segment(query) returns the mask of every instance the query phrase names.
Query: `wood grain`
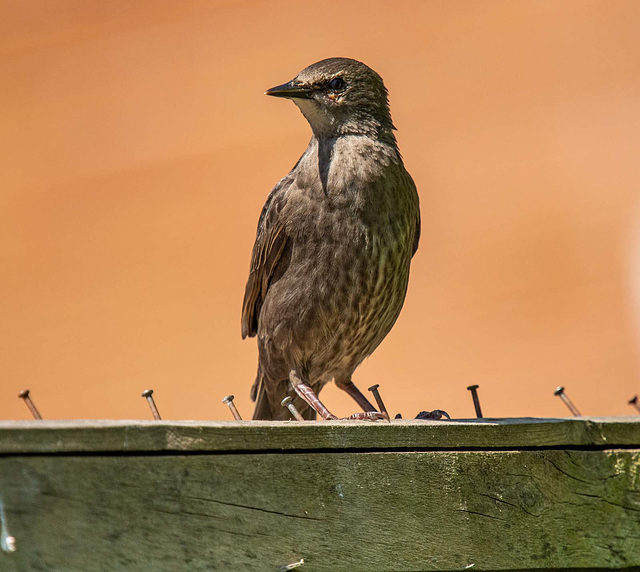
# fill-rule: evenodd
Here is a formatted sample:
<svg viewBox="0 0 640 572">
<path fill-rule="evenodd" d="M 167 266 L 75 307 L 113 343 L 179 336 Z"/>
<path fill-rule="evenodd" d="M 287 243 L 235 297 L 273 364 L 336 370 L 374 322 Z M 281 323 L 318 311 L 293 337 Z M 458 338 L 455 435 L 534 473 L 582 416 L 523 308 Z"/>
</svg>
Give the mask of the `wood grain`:
<svg viewBox="0 0 640 572">
<path fill-rule="evenodd" d="M 328 422 L 271 422 L 109 421 L 0 421 L 0 453 L 112 452 L 177 451 L 252 451 L 348 449 L 353 450 L 426 449 L 430 450 L 475 449 L 489 450 L 506 448 L 575 446 L 612 448 L 640 444 L 640 416 L 614 418 L 524 419 L 495 419 L 443 421 L 396 421 L 381 423 L 344 421 Z"/>
<path fill-rule="evenodd" d="M 301 571 L 429 571 L 476 570 L 588 570 L 637 569 L 640 565 L 640 443 L 637 419 L 494 420 L 445 422 L 316 423 L 64 422 L 1 423 L 0 430 L 0 499 L 5 509 L 7 531 L 16 538 L 17 552 L 0 554 L 0 570 L 10 572 L 139 572 L 280 570 L 286 565 L 305 559 Z"/>
<path fill-rule="evenodd" d="M 138 571 L 273 570 L 304 558 L 304 570 L 331 571 L 407 570 L 461 570 L 473 563 L 475 570 L 590 569 L 640 566 L 640 451 L 475 452 L 193 455 L 187 456 L 46 456 L 5 458 L 0 468 L 0 486 L 5 500 L 10 531 L 17 538 L 17 553 L 0 556 L 1 569 L 13 572 L 35 570 L 77 572 L 134 570 Z"/>
</svg>

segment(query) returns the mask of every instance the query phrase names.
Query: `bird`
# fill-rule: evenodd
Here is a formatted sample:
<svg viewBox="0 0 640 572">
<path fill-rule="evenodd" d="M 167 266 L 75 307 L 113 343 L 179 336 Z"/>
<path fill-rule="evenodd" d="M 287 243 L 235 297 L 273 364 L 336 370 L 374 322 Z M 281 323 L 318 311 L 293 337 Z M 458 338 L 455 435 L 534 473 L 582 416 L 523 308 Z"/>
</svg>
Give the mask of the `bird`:
<svg viewBox="0 0 640 572">
<path fill-rule="evenodd" d="M 259 218 L 242 308 L 241 338 L 258 336 L 258 372 L 250 394 L 256 404 L 252 419 L 281 420 L 291 419 L 290 411 L 280 404 L 289 395 L 304 419 L 337 419 L 317 396 L 330 380 L 352 397 L 362 410 L 347 418 L 374 420 L 388 418 L 371 404 L 352 381 L 353 372 L 382 342 L 398 318 L 406 296 L 412 258 L 418 247 L 421 228 L 419 199 L 415 183 L 406 170 L 395 137 L 386 88 L 380 75 L 363 63 L 351 58 L 338 57 L 321 60 L 303 69 L 290 81 L 267 90 L 265 95 L 292 100 L 309 123 L 312 134 L 307 148 L 290 172 L 277 183 L 268 196 Z"/>
</svg>

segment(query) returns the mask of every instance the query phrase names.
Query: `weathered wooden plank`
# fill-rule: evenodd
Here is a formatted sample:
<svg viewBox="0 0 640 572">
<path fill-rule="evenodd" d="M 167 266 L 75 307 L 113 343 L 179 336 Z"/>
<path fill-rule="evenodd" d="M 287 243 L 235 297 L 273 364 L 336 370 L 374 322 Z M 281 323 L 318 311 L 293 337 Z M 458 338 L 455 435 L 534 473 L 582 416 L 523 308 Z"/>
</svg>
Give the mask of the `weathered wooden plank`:
<svg viewBox="0 0 640 572">
<path fill-rule="evenodd" d="M 499 451 L 395 453 L 314 453 L 211 455 L 8 456 L 0 460 L 0 487 L 6 507 L 8 527 L 17 540 L 17 553 L 0 555 L 0 570 L 11 572 L 38 570 L 73 572 L 255 570 L 275 571 L 304 557 L 304 571 L 452 571 L 474 565 L 473 570 L 600 569 L 640 567 L 640 450 L 550 451 Z"/>
<path fill-rule="evenodd" d="M 621 447 L 640 444 L 640 416 L 617 418 L 521 419 L 496 419 L 441 421 L 346 422 L 257 422 L 121 421 L 44 421 L 0 422 L 0 453 L 111 452 L 176 451 L 223 451 L 300 450 L 317 451 L 327 449 L 370 450 L 409 449 L 447 450 L 468 448 L 488 450 L 510 448 L 567 446 Z"/>
</svg>

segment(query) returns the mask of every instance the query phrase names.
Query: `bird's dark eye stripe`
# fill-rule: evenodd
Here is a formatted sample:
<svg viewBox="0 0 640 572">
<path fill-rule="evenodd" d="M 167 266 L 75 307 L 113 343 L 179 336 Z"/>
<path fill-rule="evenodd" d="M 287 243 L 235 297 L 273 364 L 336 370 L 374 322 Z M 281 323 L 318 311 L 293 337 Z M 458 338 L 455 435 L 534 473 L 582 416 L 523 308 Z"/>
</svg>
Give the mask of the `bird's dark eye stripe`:
<svg viewBox="0 0 640 572">
<path fill-rule="evenodd" d="M 337 90 L 342 89 L 345 85 L 345 83 L 343 79 L 339 77 L 335 77 L 337 78 L 334 78 L 329 82 L 328 87 L 332 90 Z"/>
</svg>

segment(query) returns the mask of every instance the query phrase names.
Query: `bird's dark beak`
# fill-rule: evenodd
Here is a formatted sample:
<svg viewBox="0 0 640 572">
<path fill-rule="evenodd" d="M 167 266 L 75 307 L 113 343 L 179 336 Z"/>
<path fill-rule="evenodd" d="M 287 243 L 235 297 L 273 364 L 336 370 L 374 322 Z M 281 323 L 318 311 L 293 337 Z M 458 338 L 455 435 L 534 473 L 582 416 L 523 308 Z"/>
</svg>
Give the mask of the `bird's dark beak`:
<svg viewBox="0 0 640 572">
<path fill-rule="evenodd" d="M 265 92 L 265 95 L 287 98 L 294 98 L 311 99 L 312 90 L 309 87 L 299 84 L 294 81 L 289 82 L 269 89 Z"/>
</svg>

